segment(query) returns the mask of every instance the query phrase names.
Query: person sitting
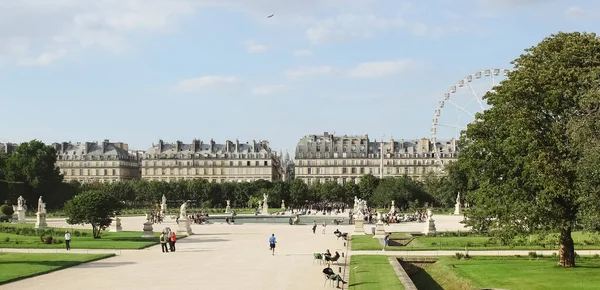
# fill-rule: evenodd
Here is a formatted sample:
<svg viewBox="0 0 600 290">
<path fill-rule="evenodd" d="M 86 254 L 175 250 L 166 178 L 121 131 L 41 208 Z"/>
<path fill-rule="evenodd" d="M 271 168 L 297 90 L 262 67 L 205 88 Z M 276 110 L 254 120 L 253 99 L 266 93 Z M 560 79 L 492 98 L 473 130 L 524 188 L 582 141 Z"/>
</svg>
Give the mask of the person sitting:
<svg viewBox="0 0 600 290">
<path fill-rule="evenodd" d="M 341 235 L 341 231 L 338 230 L 340 229 L 336 229 L 333 233 L 335 233 L 333 234 L 339 237 Z"/>
<path fill-rule="evenodd" d="M 325 258 L 325 260 L 329 260 L 331 258 L 331 254 L 329 249 L 328 248 L 324 254 L 323 254 Z"/>
<path fill-rule="evenodd" d="M 332 257 L 331 255 L 327 256 L 325 256 L 325 260 L 329 262 L 330 261 L 337 261 L 340 257 L 340 256 L 339 252 L 336 251 L 334 256 Z"/>
<path fill-rule="evenodd" d="M 347 284 L 347 282 L 343 280 L 341 276 L 337 274 L 328 266 L 327 267 L 323 269 L 323 272 L 329 280 L 337 281 L 337 288 L 340 288 L 340 282 L 343 284 Z"/>
</svg>

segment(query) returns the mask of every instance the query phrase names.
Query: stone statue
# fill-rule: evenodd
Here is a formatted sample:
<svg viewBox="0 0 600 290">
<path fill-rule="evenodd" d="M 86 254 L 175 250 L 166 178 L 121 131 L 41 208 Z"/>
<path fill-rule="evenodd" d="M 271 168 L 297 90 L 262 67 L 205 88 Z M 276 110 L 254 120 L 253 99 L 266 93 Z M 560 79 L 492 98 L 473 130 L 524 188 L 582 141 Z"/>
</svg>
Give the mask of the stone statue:
<svg viewBox="0 0 600 290">
<path fill-rule="evenodd" d="M 26 201 L 22 196 L 19 196 L 18 200 L 17 198 L 17 208 L 20 209 L 24 208 L 24 206 Z"/>
<path fill-rule="evenodd" d="M 150 212 L 146 212 L 145 214 L 146 218 L 146 220 L 149 224 L 151 221 L 151 216 Z"/>
<path fill-rule="evenodd" d="M 43 201 L 41 195 L 38 201 L 38 212 L 41 213 L 45 213 L 46 211 L 46 205 Z"/>
<path fill-rule="evenodd" d="M 394 208 L 395 206 L 395 202 L 393 199 L 391 202 L 391 207 Z"/>
<path fill-rule="evenodd" d="M 226 206 L 226 207 L 230 207 L 230 200 L 226 200 L 227 205 Z"/>
<path fill-rule="evenodd" d="M 165 195 L 164 194 L 162 195 L 161 204 L 166 204 L 166 200 L 167 202 Z"/>
<path fill-rule="evenodd" d="M 180 208 L 180 218 L 187 218 L 187 210 L 186 212 L 187 205 L 187 201 L 183 203 Z"/>
<path fill-rule="evenodd" d="M 266 204 L 267 204 L 268 196 L 269 195 L 265 193 L 264 195 L 263 193 L 263 205 Z"/>
<path fill-rule="evenodd" d="M 380 222 L 382 221 L 382 215 L 379 211 L 377 214 L 377 221 Z"/>
<path fill-rule="evenodd" d="M 285 209 L 285 202 L 283 199 L 281 202 L 281 208 L 284 209 Z"/>
<path fill-rule="evenodd" d="M 428 208 L 427 211 L 427 218 L 430 219 L 432 218 L 433 214 L 431 208 Z"/>
<path fill-rule="evenodd" d="M 456 202 L 456 204 L 460 204 L 460 196 L 461 198 L 460 192 L 458 192 Z"/>
</svg>

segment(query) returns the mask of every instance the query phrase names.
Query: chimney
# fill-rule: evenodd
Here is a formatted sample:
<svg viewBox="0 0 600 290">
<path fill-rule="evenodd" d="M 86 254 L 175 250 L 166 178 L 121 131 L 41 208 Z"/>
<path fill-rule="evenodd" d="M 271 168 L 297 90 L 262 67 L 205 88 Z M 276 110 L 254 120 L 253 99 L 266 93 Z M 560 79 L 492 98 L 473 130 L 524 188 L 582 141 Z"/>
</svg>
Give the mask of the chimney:
<svg viewBox="0 0 600 290">
<path fill-rule="evenodd" d="M 235 152 L 238 153 L 239 151 L 239 141 L 240 140 L 236 139 L 235 148 Z"/>
<path fill-rule="evenodd" d="M 162 139 L 159 139 L 158 150 L 159 148 L 159 153 L 162 153 L 164 149 L 164 143 Z"/>
<path fill-rule="evenodd" d="M 102 144 L 102 153 L 105 153 L 109 143 L 109 140 L 107 139 L 105 139 Z"/>
<path fill-rule="evenodd" d="M 232 143 L 228 140 L 226 140 L 225 144 L 226 142 L 226 152 L 230 152 L 230 143 Z"/>
<path fill-rule="evenodd" d="M 197 152 L 200 146 L 200 141 L 198 139 L 194 139 L 193 142 L 193 151 L 194 153 Z"/>
<path fill-rule="evenodd" d="M 177 152 L 181 151 L 182 143 L 181 141 L 177 140 L 176 143 L 176 152 Z"/>
<path fill-rule="evenodd" d="M 215 143 L 214 141 L 211 137 L 210 145 L 210 149 L 211 153 L 214 152 L 215 146 L 214 147 Z"/>
</svg>

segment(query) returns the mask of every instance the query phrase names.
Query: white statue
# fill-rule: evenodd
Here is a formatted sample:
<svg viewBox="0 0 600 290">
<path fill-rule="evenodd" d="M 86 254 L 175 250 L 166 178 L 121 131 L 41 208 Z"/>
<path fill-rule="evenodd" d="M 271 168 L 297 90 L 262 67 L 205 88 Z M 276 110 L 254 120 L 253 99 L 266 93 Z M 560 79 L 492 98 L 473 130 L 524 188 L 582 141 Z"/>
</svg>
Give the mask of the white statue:
<svg viewBox="0 0 600 290">
<path fill-rule="evenodd" d="M 432 218 L 433 214 L 431 208 L 428 208 L 426 214 L 427 212 L 427 218 L 430 219 Z"/>
<path fill-rule="evenodd" d="M 45 213 L 46 211 L 46 205 L 43 201 L 41 195 L 38 201 L 38 212 L 41 213 Z"/>
<path fill-rule="evenodd" d="M 460 192 L 458 192 L 456 202 L 456 204 L 460 204 L 460 196 L 461 198 Z"/>
<path fill-rule="evenodd" d="M 187 205 L 187 201 L 183 203 L 180 208 L 180 218 L 187 218 L 187 210 L 186 212 Z"/>
<path fill-rule="evenodd" d="M 161 205 L 166 205 L 167 200 L 166 199 L 165 195 L 163 193 L 161 201 Z"/>
<path fill-rule="evenodd" d="M 382 215 L 379 211 L 377 214 L 377 221 L 380 222 L 382 221 Z"/>
<path fill-rule="evenodd" d="M 263 204 L 267 204 L 268 196 L 269 195 L 265 193 L 264 195 L 263 193 Z"/>
<path fill-rule="evenodd" d="M 281 202 L 281 208 L 284 209 L 285 209 L 285 202 L 283 199 Z"/>
<path fill-rule="evenodd" d="M 393 199 L 391 202 L 391 207 L 394 208 L 395 206 L 395 202 Z"/>
<path fill-rule="evenodd" d="M 26 201 L 22 196 L 19 196 L 17 200 L 17 208 L 19 209 L 23 209 Z"/>
<path fill-rule="evenodd" d="M 226 200 L 227 205 L 226 206 L 226 207 L 230 207 L 230 200 Z"/>
</svg>

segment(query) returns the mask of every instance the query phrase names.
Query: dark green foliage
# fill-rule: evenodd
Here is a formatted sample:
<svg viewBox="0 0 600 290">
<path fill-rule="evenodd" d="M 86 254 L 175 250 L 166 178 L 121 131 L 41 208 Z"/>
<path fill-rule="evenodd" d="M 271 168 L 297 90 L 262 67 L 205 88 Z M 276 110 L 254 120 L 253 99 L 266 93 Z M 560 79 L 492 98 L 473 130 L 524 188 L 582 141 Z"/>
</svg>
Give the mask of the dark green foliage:
<svg viewBox="0 0 600 290">
<path fill-rule="evenodd" d="M 97 191 L 91 190 L 89 191 L 82 192 L 66 203 L 64 211 L 68 218 L 66 223 L 73 224 L 91 224 L 93 229 L 93 234 L 94 238 L 100 238 L 100 232 L 110 225 L 115 212 L 117 212 L 122 208 L 122 204 L 114 197 L 102 191 Z"/>
<path fill-rule="evenodd" d="M 599 132 L 600 116 L 598 112 L 600 96 L 600 41 L 595 34 L 569 33 L 559 33 L 547 38 L 514 61 L 515 69 L 496 91 L 488 93 L 486 97 L 492 108 L 477 116 L 478 121 L 470 124 L 462 137 L 463 149 L 459 158 L 460 167 L 466 171 L 470 181 L 476 183 L 478 187 L 466 196 L 473 208 L 466 212 L 469 224 L 477 230 L 488 230 L 502 239 L 507 240 L 532 233 L 560 232 L 559 266 L 575 267 L 574 243 L 570 233 L 578 227 L 577 220 L 598 222 L 598 196 Z"/>
<path fill-rule="evenodd" d="M 5 216 L 12 216 L 14 212 L 12 206 L 4 204 L 5 205 L 0 206 L 0 214 L 4 215 Z"/>
</svg>

